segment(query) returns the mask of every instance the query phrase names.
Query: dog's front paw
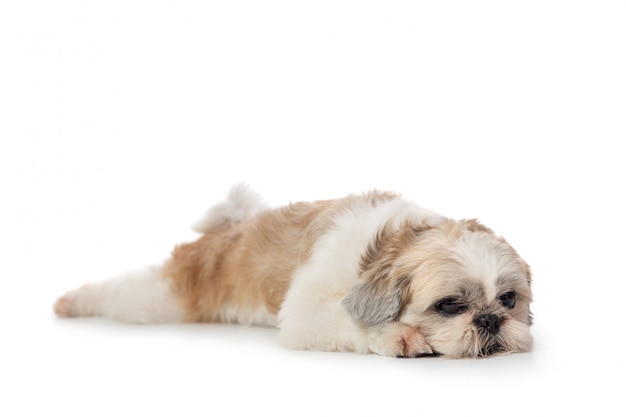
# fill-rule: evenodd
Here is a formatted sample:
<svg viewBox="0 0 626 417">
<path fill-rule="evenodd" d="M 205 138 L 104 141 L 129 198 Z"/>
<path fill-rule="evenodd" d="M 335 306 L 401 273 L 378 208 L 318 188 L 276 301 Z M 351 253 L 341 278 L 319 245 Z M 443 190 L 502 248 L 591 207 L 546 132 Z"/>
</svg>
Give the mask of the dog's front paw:
<svg viewBox="0 0 626 417">
<path fill-rule="evenodd" d="M 395 322 L 386 324 L 382 329 L 374 331 L 371 336 L 370 348 L 372 352 L 385 356 L 400 357 L 408 357 L 412 358 L 427 355 L 433 354 L 433 351 L 417 328 L 409 326 L 402 323 Z"/>
</svg>

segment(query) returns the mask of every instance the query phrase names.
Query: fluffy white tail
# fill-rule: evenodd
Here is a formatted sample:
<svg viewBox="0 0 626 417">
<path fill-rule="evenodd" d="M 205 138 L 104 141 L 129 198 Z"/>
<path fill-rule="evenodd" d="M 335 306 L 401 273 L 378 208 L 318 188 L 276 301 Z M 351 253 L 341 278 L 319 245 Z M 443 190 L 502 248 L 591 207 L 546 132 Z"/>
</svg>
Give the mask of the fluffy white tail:
<svg viewBox="0 0 626 417">
<path fill-rule="evenodd" d="M 60 317 L 103 316 L 131 323 L 148 323 L 179 322 L 184 320 L 184 310 L 172 291 L 168 277 L 164 275 L 163 266 L 159 265 L 128 273 L 111 279 L 85 285 L 77 290 L 70 291 L 56 301 L 54 307 L 55 313 Z M 203 218 L 193 225 L 194 230 L 204 233 L 219 227 L 229 226 L 253 216 L 266 208 L 259 194 L 252 191 L 244 184 L 237 184 L 231 188 L 226 200 L 209 209 Z"/>
<path fill-rule="evenodd" d="M 208 210 L 201 219 L 192 225 L 192 229 L 200 233 L 205 233 L 220 227 L 229 226 L 233 225 L 241 221 L 252 217 L 258 213 L 268 208 L 258 193 L 250 189 L 249 186 L 243 183 L 239 183 L 234 185 L 230 190 L 227 199 L 217 204 Z"/>
</svg>

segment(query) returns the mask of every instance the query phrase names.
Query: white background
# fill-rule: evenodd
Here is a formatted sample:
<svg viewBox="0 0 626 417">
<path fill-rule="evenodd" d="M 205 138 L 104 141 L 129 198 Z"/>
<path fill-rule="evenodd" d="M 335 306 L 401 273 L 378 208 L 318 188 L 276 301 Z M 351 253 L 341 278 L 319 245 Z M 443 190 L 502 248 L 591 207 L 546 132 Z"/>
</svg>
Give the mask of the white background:
<svg viewBox="0 0 626 417">
<path fill-rule="evenodd" d="M 4 1 L 0 5 L 0 243 L 1 277 L 0 414 L 8 416 L 59 415 L 73 416 L 224 415 L 567 415 L 623 414 L 624 335 L 624 151 L 626 104 L 626 7 L 619 1 L 135 1 Z M 221 325 L 129 326 L 96 319 L 59 321 L 52 316 L 51 303 L 68 288 L 162 260 L 176 243 L 196 238 L 188 226 L 235 182 L 245 180 L 274 204 L 334 197 L 375 187 L 393 190 L 453 218 L 477 217 L 507 238 L 534 269 L 536 350 L 531 353 L 483 360 L 395 359 L 364 355 L 287 351 L 276 343 L 275 330 Z"/>
</svg>

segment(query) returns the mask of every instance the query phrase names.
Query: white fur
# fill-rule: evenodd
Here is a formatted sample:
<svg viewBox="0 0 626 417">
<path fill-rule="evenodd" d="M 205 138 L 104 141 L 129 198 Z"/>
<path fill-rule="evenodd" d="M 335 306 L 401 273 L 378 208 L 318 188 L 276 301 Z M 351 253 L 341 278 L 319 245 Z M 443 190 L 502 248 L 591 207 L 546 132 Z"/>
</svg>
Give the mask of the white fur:
<svg viewBox="0 0 626 417">
<path fill-rule="evenodd" d="M 130 323 L 148 323 L 181 322 L 184 317 L 184 312 L 173 296 L 168 283 L 162 275 L 162 266 L 153 266 L 99 282 L 85 285 L 78 289 L 67 293 L 56 302 L 55 309 L 56 313 L 61 316 L 104 316 Z"/>
<path fill-rule="evenodd" d="M 465 356 L 468 347 L 458 342 L 458 335 L 473 336 L 464 329 L 473 329 L 472 316 L 468 314 L 450 318 L 447 325 L 437 329 L 430 329 L 422 314 L 428 307 L 417 302 L 408 305 L 399 321 L 379 323 L 371 327 L 359 325 L 342 302 L 361 280 L 359 276 L 361 257 L 383 228 L 400 228 L 407 222 L 414 225 L 436 226 L 447 219 L 436 213 L 399 198 L 373 203 L 370 194 L 348 198 L 348 206 L 337 212 L 332 220 L 333 225 L 313 243 L 311 253 L 307 261 L 295 269 L 283 302 L 277 316 L 261 306 L 250 311 L 226 302 L 219 310 L 218 317 L 222 322 L 279 327 L 279 340 L 286 346 L 295 349 L 373 353 L 390 356 L 415 356 L 432 353 L 431 346 L 453 357 Z M 184 320 L 185 312 L 173 294 L 160 265 L 98 283 L 86 285 L 61 297 L 54 306 L 58 316 L 100 315 L 131 323 L 178 322 Z M 456 265 L 462 265 L 463 275 L 478 280 L 485 292 L 485 300 L 496 300 L 499 277 L 507 277 L 527 270 L 520 267 L 519 258 L 511 255 L 514 250 L 504 242 L 484 233 L 468 233 L 456 240 L 451 252 L 457 259 Z M 207 232 L 217 228 L 230 226 L 255 215 L 266 208 L 260 197 L 242 183 L 232 188 L 226 200 L 213 207 L 194 227 L 196 231 Z M 515 336 L 511 350 L 527 351 L 532 341 L 527 324 L 506 321 L 509 331 Z"/>
<path fill-rule="evenodd" d="M 239 183 L 234 185 L 229 192 L 227 199 L 217 204 L 209 209 L 202 218 L 192 225 L 192 229 L 200 233 L 205 233 L 220 227 L 227 227 L 249 218 L 268 208 L 259 194 L 249 188 L 249 186 L 243 183 Z"/>
<path fill-rule="evenodd" d="M 463 237 L 457 240 L 454 247 L 457 260 L 463 266 L 463 270 L 466 276 L 480 282 L 485 293 L 485 298 L 491 300 L 497 296 L 497 281 L 500 276 L 518 274 L 519 268 L 516 264 L 511 261 L 516 258 L 509 256 L 504 256 L 506 252 L 511 251 L 509 247 L 485 234 L 471 233 L 466 233 Z"/>
<path fill-rule="evenodd" d="M 247 325 L 251 325 L 271 327 L 275 326 L 277 322 L 277 318 L 276 315 L 272 314 L 265 308 L 261 306 L 254 310 L 246 311 L 226 303 L 220 308 L 219 317 L 219 321 L 227 323 L 237 323 Z"/>
<path fill-rule="evenodd" d="M 64 317 L 71 316 L 103 316 L 130 323 L 148 323 L 179 322 L 184 320 L 184 310 L 178 303 L 162 273 L 162 266 L 154 266 L 99 282 L 87 285 L 67 293 L 57 301 L 54 308 L 57 315 Z M 204 233 L 217 228 L 230 226 L 251 217 L 267 208 L 260 195 L 249 188 L 245 183 L 233 185 L 226 199 L 209 209 L 201 219 L 191 227 L 195 230 Z M 252 312 L 240 312 L 226 305 L 222 309 L 220 317 L 223 321 L 262 325 L 275 325 L 276 317 L 270 314 L 264 309 Z"/>
<path fill-rule="evenodd" d="M 335 226 L 315 243 L 312 254 L 308 262 L 294 272 L 292 282 L 280 311 L 278 326 L 281 330 L 279 337 L 282 343 L 289 348 L 332 351 L 351 351 L 366 353 L 391 349 L 382 347 L 381 343 L 395 343 L 394 339 L 384 334 L 380 335 L 384 341 L 380 341 L 370 333 L 355 324 L 341 303 L 353 286 L 357 284 L 359 277 L 359 263 L 362 255 L 379 230 L 389 222 L 396 226 L 410 219 L 416 224 L 435 224 L 444 219 L 437 214 L 404 200 L 392 200 L 373 207 L 362 198 L 349 210 L 343 212 L 334 220 Z"/>
</svg>

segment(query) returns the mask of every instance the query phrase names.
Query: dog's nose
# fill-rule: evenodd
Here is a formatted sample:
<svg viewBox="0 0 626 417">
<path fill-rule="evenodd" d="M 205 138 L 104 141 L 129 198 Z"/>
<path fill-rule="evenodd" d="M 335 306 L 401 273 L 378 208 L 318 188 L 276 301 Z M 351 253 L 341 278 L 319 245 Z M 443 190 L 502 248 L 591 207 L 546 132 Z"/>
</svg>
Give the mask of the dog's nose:
<svg viewBox="0 0 626 417">
<path fill-rule="evenodd" d="M 474 319 L 474 323 L 478 326 L 487 330 L 491 333 L 494 334 L 498 333 L 499 329 L 500 329 L 501 319 L 498 315 L 494 314 L 482 314 Z"/>
</svg>

